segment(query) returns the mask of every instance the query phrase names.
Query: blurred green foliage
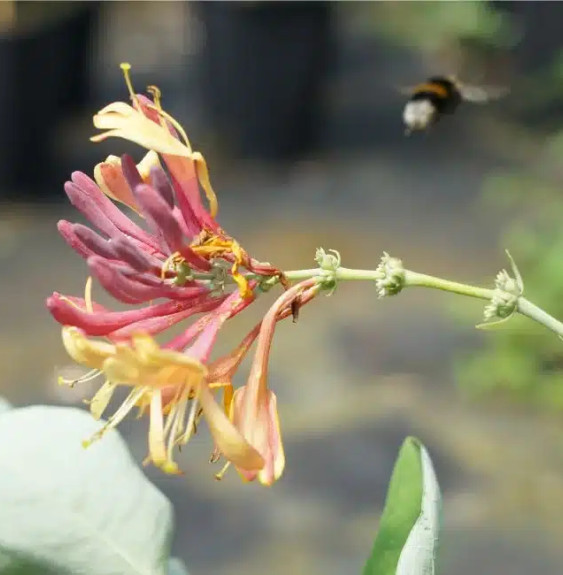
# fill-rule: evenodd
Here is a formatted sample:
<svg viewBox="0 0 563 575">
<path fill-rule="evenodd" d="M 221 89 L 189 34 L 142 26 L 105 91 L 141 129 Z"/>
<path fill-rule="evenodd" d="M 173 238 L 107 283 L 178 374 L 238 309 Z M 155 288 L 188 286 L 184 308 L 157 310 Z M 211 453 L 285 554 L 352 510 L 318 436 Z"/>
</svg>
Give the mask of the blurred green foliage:
<svg viewBox="0 0 563 575">
<path fill-rule="evenodd" d="M 420 2 L 386 2 L 373 4 L 375 29 L 381 37 L 397 43 L 423 50 L 440 51 L 445 47 L 449 48 L 461 39 L 479 40 L 489 45 L 500 46 L 510 46 L 517 40 L 518 32 L 514 24 L 501 13 L 494 9 L 486 2 L 433 2 L 424 1 Z"/>
<path fill-rule="evenodd" d="M 562 182 L 557 182 L 556 166 L 549 160 L 563 156 L 563 130 L 553 138 L 545 140 L 535 165 L 492 175 L 486 183 L 483 196 L 484 206 L 500 215 L 509 212 L 510 216 L 501 234 L 501 247 L 509 248 L 523 276 L 526 296 L 553 316 L 563 319 L 563 235 Z M 563 342 L 552 333 L 522 317 L 513 317 L 506 323 L 486 335 L 483 347 L 479 350 L 466 355 L 456 363 L 456 374 L 462 387 L 471 394 L 481 394 L 489 392 L 509 392 L 511 396 L 547 409 L 559 411 L 563 408 Z M 552 176 L 545 178 L 538 173 L 542 168 Z M 560 150 L 555 154 L 554 146 Z"/>
<path fill-rule="evenodd" d="M 482 201 L 483 209 L 497 215 L 501 232 L 498 252 L 509 249 L 523 276 L 526 296 L 553 316 L 563 320 L 563 119 L 560 103 L 563 97 L 563 50 L 549 56 L 531 73 L 519 73 L 516 65 L 508 72 L 512 95 L 503 105 L 503 118 L 483 115 L 484 121 L 475 125 L 482 147 L 512 167 L 492 174 L 486 180 Z M 505 67 L 510 69 L 513 58 L 512 48 L 524 38 L 525 27 L 534 23 L 522 22 L 488 2 L 438 2 L 374 3 L 371 8 L 374 16 L 370 21 L 378 36 L 412 51 L 413 55 L 432 63 L 435 71 L 443 61 L 445 73 L 455 72 L 463 79 L 467 78 L 458 65 L 464 60 L 477 67 L 485 66 L 495 52 L 505 52 Z M 515 316 L 497 328 L 483 333 L 482 347 L 465 354 L 455 362 L 455 374 L 463 390 L 474 396 L 499 395 L 558 412 L 563 409 L 563 342 L 548 331 L 525 318 Z M 475 307 L 469 302 L 462 307 L 457 301 L 455 315 L 476 323 Z"/>
<path fill-rule="evenodd" d="M 483 192 L 483 206 L 504 221 L 500 237 L 500 248 L 509 248 L 523 276 L 526 296 L 558 319 L 563 319 L 563 169 L 561 161 L 563 154 L 563 127 L 560 121 L 549 122 L 550 114 L 543 108 L 548 119 L 532 128 L 524 120 L 520 126 L 505 127 L 506 135 L 498 141 L 508 142 L 512 138 L 520 148 L 519 166 L 492 174 L 486 181 Z M 459 383 L 465 391 L 472 395 L 502 394 L 548 411 L 560 412 L 563 408 L 563 342 L 548 331 L 521 317 L 514 317 L 499 329 L 487 334 L 483 345 L 479 350 L 466 354 L 456 362 L 455 370 Z M 534 76 L 545 88 L 544 97 L 539 100 L 530 100 L 530 108 L 537 109 L 563 97 L 563 55 L 559 53 Z"/>
</svg>

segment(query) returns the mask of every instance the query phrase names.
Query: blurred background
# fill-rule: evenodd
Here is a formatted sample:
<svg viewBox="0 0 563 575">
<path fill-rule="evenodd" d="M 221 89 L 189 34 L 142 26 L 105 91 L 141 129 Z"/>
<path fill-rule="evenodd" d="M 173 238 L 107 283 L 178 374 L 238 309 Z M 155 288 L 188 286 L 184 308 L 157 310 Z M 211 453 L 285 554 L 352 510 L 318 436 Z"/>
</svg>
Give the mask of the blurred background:
<svg viewBox="0 0 563 575">
<path fill-rule="evenodd" d="M 86 266 L 60 239 L 54 226 L 59 218 L 79 219 L 67 204 L 62 185 L 74 169 L 90 172 L 100 159 L 132 149 L 119 139 L 92 145 L 91 115 L 107 103 L 128 98 L 118 63 L 130 61 L 137 92 L 154 83 L 162 89 L 164 107 L 182 123 L 196 148 L 206 155 L 220 202 L 219 222 L 255 256 L 286 269 L 311 268 L 316 247 L 339 249 L 345 266 L 375 268 L 383 249 L 402 259 L 410 269 L 489 287 L 506 261 L 504 249 L 509 248 L 524 276 L 526 295 L 555 316 L 563 318 L 562 210 L 563 97 L 562 4 L 533 2 L 379 3 L 269 2 L 1 2 L 0 7 L 0 126 L 0 284 L 0 393 L 18 406 L 36 403 L 80 405 L 94 390 L 58 388 L 56 374 L 71 368 L 62 348 L 59 328 L 44 309 L 44 299 L 54 290 L 78 295 L 83 290 Z M 288 464 L 282 481 L 270 490 L 240 483 L 234 472 L 217 484 L 207 463 L 209 440 L 204 430 L 180 457 L 186 478 L 167 478 L 148 469 L 148 475 L 171 499 L 178 513 L 174 552 L 185 560 L 192 574 L 358 574 L 370 550 L 397 450 L 406 435 L 415 433 L 431 451 L 445 498 L 442 573 L 560 574 L 563 560 L 563 356 L 558 338 L 518 318 L 493 333 L 477 332 L 484 303 L 420 289 L 378 302 L 373 285 L 341 284 L 331 299 L 320 298 L 302 311 L 298 324 L 279 324 L 271 360 L 271 384 L 278 395 Z M 404 137 L 401 115 L 405 101 L 398 89 L 439 73 L 511 86 L 507 98 L 484 107 L 467 105 L 425 134 Z M 269 293 L 253 309 L 225 329 L 221 349 L 234 345 L 273 301 Z M 139 462 L 146 455 L 146 422 L 128 421 L 121 428 Z M 464 58 L 471 64 L 463 77 Z"/>
</svg>

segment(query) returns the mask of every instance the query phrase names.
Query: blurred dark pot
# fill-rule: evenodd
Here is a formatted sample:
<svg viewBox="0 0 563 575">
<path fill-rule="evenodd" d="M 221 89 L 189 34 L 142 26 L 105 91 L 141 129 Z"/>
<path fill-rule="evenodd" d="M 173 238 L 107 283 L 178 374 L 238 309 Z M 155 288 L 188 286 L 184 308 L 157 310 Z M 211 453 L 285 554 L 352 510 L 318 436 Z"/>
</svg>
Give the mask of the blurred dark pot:
<svg viewBox="0 0 563 575">
<path fill-rule="evenodd" d="M 325 2 L 202 2 L 197 5 L 206 30 L 206 41 L 202 56 L 204 80 L 205 100 L 212 117 L 216 135 L 227 138 L 241 155 L 258 159 L 273 160 L 294 158 L 308 152 L 317 144 L 322 118 L 322 90 L 331 54 L 331 5 Z"/>
<path fill-rule="evenodd" d="M 94 26 L 99 2 L 79 3 L 79 9 L 64 13 L 64 18 L 50 18 L 45 25 L 35 25 L 19 33 L 17 29 L 11 34 L 0 38 L 0 82 L 3 87 L 0 93 L 0 194 L 5 195 L 10 191 L 23 189 L 32 195 L 38 197 L 50 192 L 45 188 L 50 184 L 52 161 L 50 147 L 53 128 L 64 115 L 86 104 L 90 95 L 91 46 Z M 39 3 L 26 3 L 28 10 L 30 4 L 45 4 Z"/>
</svg>

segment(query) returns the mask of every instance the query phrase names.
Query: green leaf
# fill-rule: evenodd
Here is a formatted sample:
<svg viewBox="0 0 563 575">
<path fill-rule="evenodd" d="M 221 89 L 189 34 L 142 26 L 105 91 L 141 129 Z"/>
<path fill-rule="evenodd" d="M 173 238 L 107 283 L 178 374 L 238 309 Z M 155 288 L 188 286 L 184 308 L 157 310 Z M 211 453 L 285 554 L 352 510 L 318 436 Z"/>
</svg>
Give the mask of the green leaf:
<svg viewBox="0 0 563 575">
<path fill-rule="evenodd" d="M 169 561 L 168 568 L 168 575 L 189 575 L 188 571 L 185 565 L 181 559 L 176 557 L 172 557 Z"/>
<path fill-rule="evenodd" d="M 364 568 L 363 575 L 434 575 L 437 549 L 440 527 L 441 500 L 439 488 L 430 458 L 424 446 L 415 438 L 409 436 L 402 445 L 392 476 L 378 533 L 373 546 L 371 555 Z"/>
<path fill-rule="evenodd" d="M 77 575 L 167 575 L 169 551 L 173 525 L 172 506 L 165 496 L 149 482 L 133 460 L 121 436 L 115 431 L 108 432 L 102 440 L 84 450 L 80 442 L 96 431 L 102 423 L 96 421 L 86 412 L 73 408 L 34 406 L 6 411 L 0 419 L 0 571 L 12 575 Z"/>
</svg>

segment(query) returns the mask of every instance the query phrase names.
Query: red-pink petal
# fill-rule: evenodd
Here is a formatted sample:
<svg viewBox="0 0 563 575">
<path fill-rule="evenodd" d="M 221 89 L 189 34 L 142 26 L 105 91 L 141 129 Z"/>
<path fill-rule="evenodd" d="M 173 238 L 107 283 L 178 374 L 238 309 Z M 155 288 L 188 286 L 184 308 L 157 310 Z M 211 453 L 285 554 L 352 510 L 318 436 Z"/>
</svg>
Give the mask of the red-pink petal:
<svg viewBox="0 0 563 575">
<path fill-rule="evenodd" d="M 132 191 L 127 182 L 120 165 L 107 162 L 104 162 L 98 165 L 100 174 L 107 188 L 116 199 L 137 210 L 136 202 L 133 196 Z"/>
<path fill-rule="evenodd" d="M 153 231 L 162 235 L 171 253 L 178 251 L 183 246 L 183 234 L 174 216 L 171 208 L 158 192 L 150 186 L 145 184 L 139 184 L 134 189 L 134 193 L 140 208 L 148 223 L 154 228 Z"/>
<path fill-rule="evenodd" d="M 106 221 L 110 222 L 113 228 L 116 228 L 127 235 L 133 237 L 156 250 L 160 249 L 158 243 L 155 238 L 143 230 L 133 222 L 122 212 L 117 207 L 99 188 L 92 179 L 80 172 L 73 172 L 71 175 L 72 182 L 82 193 L 93 201 L 99 209 Z M 113 235 L 111 231 L 107 233 L 105 229 L 98 228 L 109 236 Z M 98 222 L 92 222 L 98 227 Z"/>
<path fill-rule="evenodd" d="M 86 311 L 85 306 L 79 309 L 67 301 L 56 292 L 47 300 L 47 306 L 56 321 L 64 325 L 70 325 L 80 328 L 87 334 L 93 336 L 103 336 L 122 328 L 140 322 L 141 320 L 158 319 L 163 322 L 163 330 L 166 326 L 166 322 L 163 318 L 168 317 L 169 326 L 181 320 L 175 317 L 179 314 L 184 314 L 184 318 L 193 313 L 198 313 L 193 310 L 194 306 L 187 302 L 167 302 L 138 309 L 119 312 L 103 310 L 98 310 L 92 313 Z M 152 333 L 157 333 L 157 331 L 146 329 Z"/>
<path fill-rule="evenodd" d="M 109 339 L 116 341 L 130 338 L 133 334 L 143 332 L 153 334 L 159 333 L 181 321 L 199 313 L 205 313 L 213 310 L 219 306 L 223 298 L 211 298 L 197 303 L 193 303 L 183 311 L 165 316 L 150 318 L 129 324 L 122 328 L 108 334 Z"/>
</svg>

